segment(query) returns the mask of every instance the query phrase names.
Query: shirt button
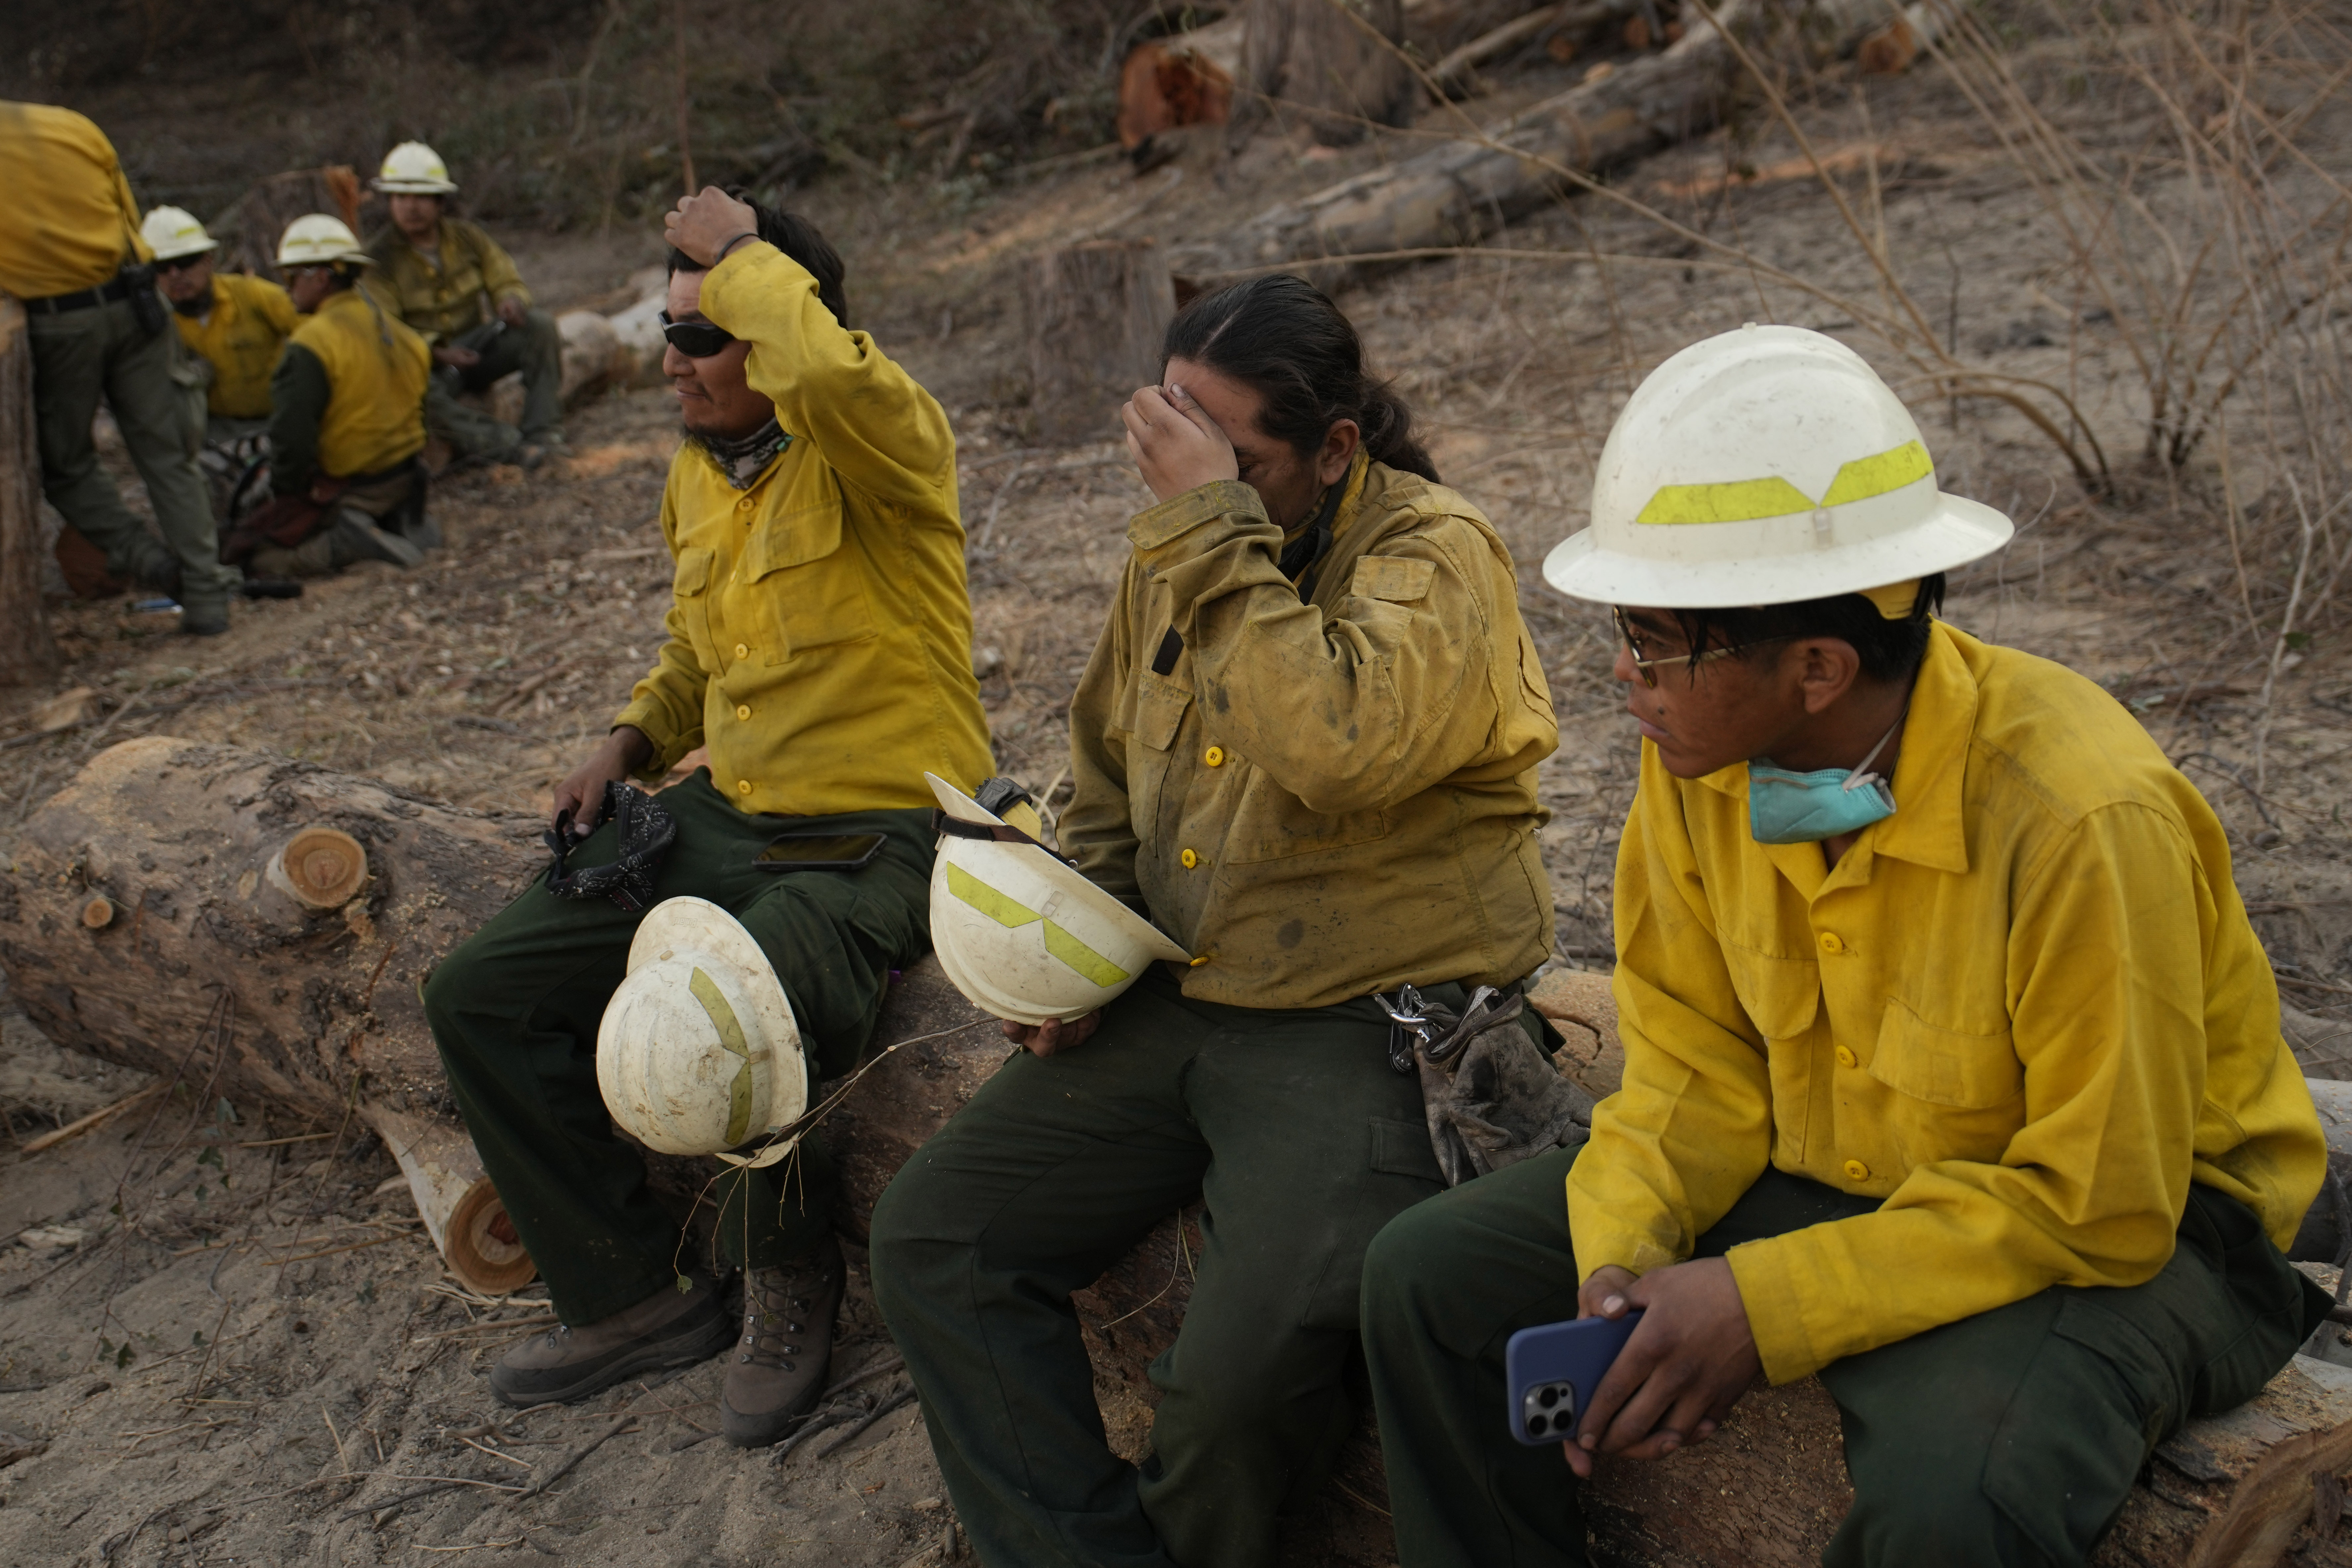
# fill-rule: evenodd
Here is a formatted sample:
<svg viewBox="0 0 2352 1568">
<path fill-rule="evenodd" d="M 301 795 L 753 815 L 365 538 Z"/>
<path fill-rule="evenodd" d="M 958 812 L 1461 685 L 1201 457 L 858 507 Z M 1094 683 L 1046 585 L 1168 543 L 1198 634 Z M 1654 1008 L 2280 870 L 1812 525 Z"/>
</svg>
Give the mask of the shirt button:
<svg viewBox="0 0 2352 1568">
<path fill-rule="evenodd" d="M 1225 755 L 1221 747 L 1212 745 L 1207 748 L 1203 755 L 1203 761 L 1207 766 L 1213 768 L 1221 766 L 1225 759 Z"/>
<path fill-rule="evenodd" d="M 1842 953 L 1846 946 L 1835 932 L 1823 931 L 1819 938 L 1819 945 L 1822 952 L 1826 954 L 1834 955 Z"/>
<path fill-rule="evenodd" d="M 739 643 L 735 647 L 735 657 L 740 659 L 747 658 L 750 651 L 747 645 Z M 1825 945 L 1828 941 L 1832 939 L 1825 939 Z"/>
<path fill-rule="evenodd" d="M 1849 1180 L 1858 1182 L 1865 1180 L 1870 1176 L 1870 1171 L 1866 1165 L 1858 1160 L 1848 1160 L 1843 1163 L 1843 1172 Z"/>
<path fill-rule="evenodd" d="M 753 786 L 750 780 L 739 780 L 737 786 L 738 795 L 747 796 L 752 792 Z"/>
<path fill-rule="evenodd" d="M 1858 1059 L 1854 1052 L 1847 1047 L 1841 1046 L 1835 1048 L 1834 1056 L 1840 1065 L 1848 1068 L 1853 1068 L 1858 1065 Z"/>
<path fill-rule="evenodd" d="M 1180 857 L 1181 864 L 1187 869 L 1195 868 L 1199 862 L 1199 858 L 1194 850 L 1188 847 L 1181 850 Z"/>
<path fill-rule="evenodd" d="M 739 705 L 735 710 L 735 716 L 740 721 L 748 721 L 751 715 L 751 709 L 747 705 Z"/>
</svg>

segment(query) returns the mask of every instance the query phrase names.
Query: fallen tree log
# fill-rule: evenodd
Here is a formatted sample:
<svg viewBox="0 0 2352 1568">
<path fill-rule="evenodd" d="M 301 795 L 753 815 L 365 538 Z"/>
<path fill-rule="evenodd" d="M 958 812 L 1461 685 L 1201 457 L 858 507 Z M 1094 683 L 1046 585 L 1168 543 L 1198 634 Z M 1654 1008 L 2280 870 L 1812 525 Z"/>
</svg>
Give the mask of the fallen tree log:
<svg viewBox="0 0 2352 1568">
<path fill-rule="evenodd" d="M 1264 211 L 1211 241 L 1171 248 L 1171 266 L 1183 278 L 1202 283 L 1255 269 L 1297 268 L 1332 282 L 1377 264 L 1349 259 L 1477 244 L 1503 226 L 1556 199 L 1575 184 L 1561 169 L 1591 176 L 1713 127 L 1730 95 L 1738 68 L 1734 53 L 1713 24 L 1694 10 L 1683 37 L 1664 51 L 1594 70 L 1580 86 L 1525 110 L 1478 140 L 1454 141 Z M 1807 29 L 1843 40 L 1885 19 L 1885 0 L 1819 0 L 1807 16 Z M 1761 29 L 1763 0 L 1727 0 L 1716 15 L 1745 37 Z"/>
</svg>

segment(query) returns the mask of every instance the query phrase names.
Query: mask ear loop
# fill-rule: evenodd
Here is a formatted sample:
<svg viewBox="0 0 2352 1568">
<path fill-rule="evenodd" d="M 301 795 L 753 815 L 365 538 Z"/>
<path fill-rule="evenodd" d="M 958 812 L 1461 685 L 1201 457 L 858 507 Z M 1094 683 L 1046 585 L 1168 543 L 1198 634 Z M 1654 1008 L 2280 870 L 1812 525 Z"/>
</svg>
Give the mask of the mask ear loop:
<svg viewBox="0 0 2352 1568">
<path fill-rule="evenodd" d="M 1894 723 L 1843 783 L 1841 791 L 1849 792 L 1882 782 L 1877 774 L 1868 771 L 1871 764 L 1900 729 L 1907 714 L 1907 703 Z"/>
</svg>

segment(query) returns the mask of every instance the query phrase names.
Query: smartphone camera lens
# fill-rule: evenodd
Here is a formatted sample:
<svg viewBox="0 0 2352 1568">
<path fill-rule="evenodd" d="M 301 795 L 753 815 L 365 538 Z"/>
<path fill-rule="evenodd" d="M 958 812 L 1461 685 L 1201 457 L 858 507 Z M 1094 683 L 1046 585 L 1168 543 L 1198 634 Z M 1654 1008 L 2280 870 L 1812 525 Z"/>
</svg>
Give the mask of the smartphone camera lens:
<svg viewBox="0 0 2352 1568">
<path fill-rule="evenodd" d="M 1529 1417 L 1528 1426 L 1529 1436 L 1540 1436 L 1545 1434 L 1549 1421 L 1548 1416 L 1537 1415 Z"/>
<path fill-rule="evenodd" d="M 1559 1390 L 1555 1387 L 1546 1387 L 1538 1394 L 1538 1402 L 1544 1409 L 1549 1410 L 1557 1405 L 1559 1397 Z"/>
</svg>

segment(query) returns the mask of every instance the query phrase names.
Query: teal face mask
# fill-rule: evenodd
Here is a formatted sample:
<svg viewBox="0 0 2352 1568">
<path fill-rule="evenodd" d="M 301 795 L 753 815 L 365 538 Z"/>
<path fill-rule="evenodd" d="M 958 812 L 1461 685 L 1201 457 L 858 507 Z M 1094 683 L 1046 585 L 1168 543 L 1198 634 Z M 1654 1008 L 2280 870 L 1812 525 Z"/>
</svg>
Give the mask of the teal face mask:
<svg viewBox="0 0 2352 1568">
<path fill-rule="evenodd" d="M 1900 727 L 1901 717 L 1851 773 L 1836 768 L 1800 773 L 1782 769 L 1763 759 L 1750 761 L 1748 799 L 1751 836 L 1758 844 L 1777 845 L 1814 842 L 1857 831 L 1895 814 L 1897 807 L 1886 783 L 1867 769 Z"/>
</svg>

